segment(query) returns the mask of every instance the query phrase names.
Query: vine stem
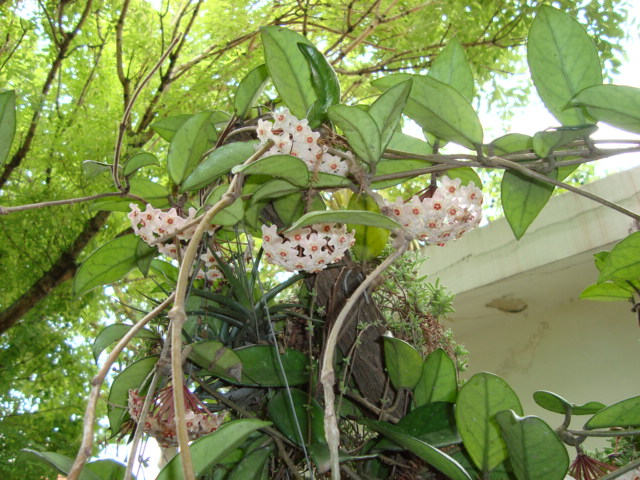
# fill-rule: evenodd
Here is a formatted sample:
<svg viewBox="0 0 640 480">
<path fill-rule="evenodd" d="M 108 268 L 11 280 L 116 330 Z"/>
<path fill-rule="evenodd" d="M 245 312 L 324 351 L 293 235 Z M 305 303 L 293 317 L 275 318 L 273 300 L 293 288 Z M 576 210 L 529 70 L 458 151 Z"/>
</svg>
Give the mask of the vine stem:
<svg viewBox="0 0 640 480">
<path fill-rule="evenodd" d="M 608 474 L 600 478 L 600 480 L 611 480 L 619 477 L 623 474 L 640 467 L 640 460 L 637 460 Z"/>
<path fill-rule="evenodd" d="M 81 197 L 42 202 L 32 204 L 28 204 L 10 207 L 4 207 L 0 206 L 0 215 L 6 215 L 17 212 L 62 205 L 68 205 L 78 203 L 86 202 L 98 199 L 112 197 L 129 198 L 146 203 L 146 201 L 140 197 L 131 193 L 119 192 L 109 192 L 105 193 Z"/>
<path fill-rule="evenodd" d="M 224 208 L 233 203 L 241 195 L 242 174 L 236 174 L 231 181 L 227 190 L 219 201 L 203 215 L 185 251 L 180 268 L 176 289 L 174 305 L 168 314 L 171 321 L 171 369 L 173 388 L 174 411 L 178 443 L 182 462 L 183 480 L 195 480 L 192 458 L 189 447 L 189 439 L 186 424 L 186 417 L 183 388 L 181 388 L 184 381 L 183 376 L 181 351 L 182 341 L 182 328 L 187 319 L 185 304 L 191 269 L 206 229 L 214 216 Z M 269 141 L 245 161 L 243 165 L 249 164 L 258 159 L 271 148 L 273 142 Z"/>
<path fill-rule="evenodd" d="M 374 271 L 369 274 L 357 288 L 341 310 L 329 334 L 324 352 L 320 378 L 323 386 L 325 405 L 324 425 L 325 429 L 325 436 L 330 450 L 331 476 L 332 480 L 340 480 L 339 450 L 340 436 L 335 408 L 335 395 L 334 391 L 335 377 L 335 370 L 333 364 L 339 334 L 349 314 L 360 297 L 379 276 L 397 259 L 402 256 L 408 247 L 409 243 L 403 232 L 399 232 L 400 244 L 393 253 L 382 262 Z"/>
<path fill-rule="evenodd" d="M 94 429 L 97 405 L 100 395 L 101 387 L 110 369 L 122 351 L 140 330 L 153 319 L 159 315 L 166 307 L 170 305 L 174 298 L 174 292 L 171 295 L 133 326 L 114 348 L 101 368 L 96 376 L 91 381 L 92 388 L 88 400 L 84 418 L 84 426 L 82 443 L 72 466 L 68 474 L 68 480 L 78 480 L 86 462 L 91 455 L 93 443 Z"/>
</svg>

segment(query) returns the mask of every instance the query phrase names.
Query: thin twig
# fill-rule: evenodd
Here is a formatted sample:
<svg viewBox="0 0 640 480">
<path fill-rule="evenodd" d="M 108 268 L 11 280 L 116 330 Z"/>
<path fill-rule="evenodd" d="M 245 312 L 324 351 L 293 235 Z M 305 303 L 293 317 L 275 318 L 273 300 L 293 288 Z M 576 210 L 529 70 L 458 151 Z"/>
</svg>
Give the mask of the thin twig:
<svg viewBox="0 0 640 480">
<path fill-rule="evenodd" d="M 566 432 L 576 436 L 599 437 L 615 437 L 640 436 L 640 430 L 617 430 L 601 431 L 593 430 L 595 431 L 585 430 L 566 430 Z"/>
<path fill-rule="evenodd" d="M 95 377 L 91 381 L 92 388 L 85 412 L 83 436 L 82 443 L 74 462 L 68 474 L 68 480 L 78 480 L 85 464 L 92 452 L 94 429 L 96 417 L 97 402 L 99 400 L 101 387 L 105 379 L 113 364 L 122 351 L 140 330 L 150 321 L 159 315 L 166 307 L 170 305 L 174 298 L 173 292 L 165 301 L 160 304 L 133 326 L 121 340 L 117 344 Z"/>
<path fill-rule="evenodd" d="M 68 205 L 78 203 L 86 202 L 98 199 L 111 197 L 128 198 L 140 201 L 147 204 L 147 201 L 138 196 L 130 193 L 122 192 L 108 192 L 106 193 L 98 194 L 89 196 L 76 198 L 42 202 L 11 207 L 4 207 L 0 206 L 0 215 L 6 215 L 17 212 L 62 205 Z"/>
<path fill-rule="evenodd" d="M 334 391 L 335 373 L 333 363 L 338 337 L 348 315 L 361 296 L 378 277 L 398 258 L 405 252 L 409 243 L 401 232 L 401 243 L 392 254 L 383 261 L 357 288 L 341 310 L 328 336 L 324 352 L 320 379 L 323 386 L 325 401 L 325 415 L 324 422 L 326 439 L 329 447 L 332 477 L 335 480 L 340 480 L 339 448 L 340 436 L 335 409 L 335 395 Z"/>
</svg>

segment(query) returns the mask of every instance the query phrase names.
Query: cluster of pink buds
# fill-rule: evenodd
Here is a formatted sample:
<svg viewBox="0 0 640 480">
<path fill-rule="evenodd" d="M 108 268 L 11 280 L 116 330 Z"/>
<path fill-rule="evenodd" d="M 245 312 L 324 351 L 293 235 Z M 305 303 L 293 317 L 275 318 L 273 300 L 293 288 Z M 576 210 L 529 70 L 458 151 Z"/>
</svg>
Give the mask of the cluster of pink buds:
<svg viewBox="0 0 640 480">
<path fill-rule="evenodd" d="M 330 264 L 340 260 L 347 249 L 355 243 L 355 231 L 348 233 L 345 225 L 338 227 L 334 224 L 324 223 L 305 227 L 283 234 L 278 234 L 275 225 L 269 227 L 262 225 L 264 255 L 270 263 L 281 266 L 290 271 L 300 270 L 315 273 L 324 269 Z"/>
<path fill-rule="evenodd" d="M 263 157 L 282 154 L 291 155 L 299 158 L 306 163 L 310 171 L 327 173 L 345 176 L 348 172 L 348 163 L 340 157 L 329 154 L 326 147 L 318 144 L 320 133 L 310 130 L 307 119 L 299 120 L 285 108 L 273 114 L 274 123 L 262 120 L 258 120 L 257 133 L 262 146 L 269 140 L 273 141 L 274 145 Z"/>
<path fill-rule="evenodd" d="M 154 208 L 148 203 L 145 210 L 141 211 L 136 203 L 130 203 L 131 211 L 128 215 L 135 234 L 139 236 L 143 241 L 150 245 L 158 239 L 170 235 L 177 234 L 165 243 L 159 243 L 155 244 L 159 252 L 173 259 L 177 259 L 182 256 L 183 250 L 182 242 L 188 242 L 195 230 L 195 225 L 179 232 L 181 228 L 196 217 L 196 208 L 190 208 L 186 218 L 180 217 L 175 208 L 165 211 Z M 196 276 L 197 280 L 206 278 L 210 281 L 223 277 L 210 250 L 201 256 L 205 264 L 205 269 L 200 269 Z M 214 233 L 215 229 L 212 225 L 208 233 Z"/>
<path fill-rule="evenodd" d="M 148 413 L 142 424 L 142 430 L 157 440 L 159 445 L 163 447 L 177 446 L 177 439 L 173 395 L 173 386 L 169 385 L 154 396 Z M 201 401 L 183 385 L 185 408 L 186 424 L 190 440 L 194 440 L 218 429 L 223 420 L 223 416 L 215 413 L 211 413 Z M 133 420 L 139 423 L 144 402 L 144 398 L 135 390 L 129 390 L 128 410 Z"/>
<path fill-rule="evenodd" d="M 471 182 L 466 186 L 461 186 L 461 179 L 451 179 L 445 176 L 442 180 L 442 185 L 434 191 L 431 197 L 427 195 L 421 197 L 414 195 L 408 202 L 398 198 L 395 203 L 389 205 L 388 214 L 404 226 L 420 241 L 432 244 L 443 245 L 450 240 L 459 238 L 466 232 L 477 226 L 481 222 L 483 197 L 482 191 Z"/>
</svg>

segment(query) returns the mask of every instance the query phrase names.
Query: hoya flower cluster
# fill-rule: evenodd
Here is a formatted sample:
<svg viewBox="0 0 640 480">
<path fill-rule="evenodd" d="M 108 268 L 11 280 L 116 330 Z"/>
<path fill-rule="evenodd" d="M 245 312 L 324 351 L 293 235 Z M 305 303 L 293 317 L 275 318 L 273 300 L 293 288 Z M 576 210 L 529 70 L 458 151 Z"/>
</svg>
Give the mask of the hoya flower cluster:
<svg viewBox="0 0 640 480">
<path fill-rule="evenodd" d="M 334 224 L 324 223 L 301 228 L 281 235 L 277 233 L 275 224 L 270 227 L 262 225 L 264 255 L 270 263 L 281 266 L 290 271 L 301 270 L 313 273 L 323 270 L 330 264 L 340 260 L 347 249 L 355 243 L 355 231 L 348 233 L 345 225 L 338 227 Z"/>
<path fill-rule="evenodd" d="M 173 397 L 173 386 L 170 385 L 159 392 L 154 398 L 147 415 L 142 424 L 142 430 L 157 440 L 160 446 L 165 447 L 178 446 L 177 438 Z M 209 412 L 204 404 L 183 385 L 185 404 L 186 424 L 190 441 L 217 430 L 223 420 L 223 416 Z M 128 408 L 130 414 L 134 421 L 139 422 L 143 407 L 144 399 L 136 390 L 129 390 Z"/>
<path fill-rule="evenodd" d="M 327 153 L 327 147 L 317 144 L 321 133 L 312 131 L 308 125 L 308 120 L 304 119 L 300 120 L 291 113 L 285 108 L 273 114 L 274 122 L 258 120 L 257 134 L 262 146 L 269 140 L 273 141 L 274 145 L 263 157 L 282 154 L 292 155 L 301 159 L 306 163 L 310 171 L 328 173 L 344 176 L 348 173 L 348 166 L 346 161 L 339 157 Z"/>
<path fill-rule="evenodd" d="M 179 216 L 175 208 L 165 211 L 154 208 L 148 203 L 145 210 L 141 211 L 136 203 L 130 204 L 131 211 L 128 215 L 135 234 L 148 244 L 150 244 L 159 238 L 174 234 L 181 228 L 196 217 L 196 208 L 190 208 L 186 218 Z M 167 242 L 156 244 L 158 251 L 163 254 L 175 259 L 183 255 L 181 241 L 188 241 L 194 233 L 196 227 L 195 225 L 180 232 Z M 208 248 L 206 253 L 200 256 L 206 269 L 199 271 L 196 275 L 197 279 L 207 278 L 210 282 L 223 276 L 217 267 L 217 261 Z M 209 233 L 214 231 L 212 226 Z"/>
<path fill-rule="evenodd" d="M 483 199 L 482 191 L 471 182 L 466 186 L 461 186 L 461 179 L 451 179 L 445 176 L 442 180 L 442 185 L 435 190 L 432 197 L 422 198 L 416 195 L 406 202 L 399 198 L 389 207 L 389 214 L 409 230 L 418 240 L 433 244 L 444 245 L 448 240 L 457 239 L 480 223 L 482 212 L 481 207 Z"/>
</svg>

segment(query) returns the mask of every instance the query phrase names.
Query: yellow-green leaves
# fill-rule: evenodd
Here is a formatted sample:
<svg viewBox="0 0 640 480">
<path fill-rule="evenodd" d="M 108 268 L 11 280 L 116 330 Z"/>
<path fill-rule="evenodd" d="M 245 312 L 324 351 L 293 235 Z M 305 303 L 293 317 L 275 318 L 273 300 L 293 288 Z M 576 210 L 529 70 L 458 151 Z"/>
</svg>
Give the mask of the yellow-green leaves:
<svg viewBox="0 0 640 480">
<path fill-rule="evenodd" d="M 640 133 L 640 89 L 628 86 L 610 85 L 598 85 L 581 90 L 571 101 L 571 105 L 585 108 L 588 114 L 595 119 L 624 130 L 636 133 Z"/>
<path fill-rule="evenodd" d="M 629 398 L 614 404 L 601 410 L 592 417 L 585 425 L 585 429 L 640 426 L 640 396 Z"/>
<path fill-rule="evenodd" d="M 388 229 L 370 226 L 358 225 L 348 225 L 348 230 L 355 230 L 355 243 L 351 249 L 359 259 L 369 261 L 381 254 L 387 242 L 390 233 Z M 379 208 L 376 202 L 371 196 L 364 194 L 353 195 L 350 200 L 348 206 L 349 210 L 361 210 L 379 213 Z"/>
<path fill-rule="evenodd" d="M 536 391 L 533 395 L 534 401 L 540 406 L 550 411 L 564 415 L 569 412 L 572 415 L 583 415 L 594 414 L 603 409 L 605 405 L 599 402 L 592 401 L 581 405 L 578 405 L 571 403 L 559 395 L 548 391 Z"/>
<path fill-rule="evenodd" d="M 616 244 L 609 254 L 606 258 L 602 266 L 598 280 L 598 284 L 610 280 L 637 280 L 640 276 L 640 232 L 635 232 Z"/>
<path fill-rule="evenodd" d="M 183 180 L 194 170 L 201 156 L 206 150 L 208 146 L 208 132 L 212 127 L 210 123 L 211 112 L 202 112 L 190 118 L 178 129 L 170 143 L 167 159 L 167 164 L 169 173 L 173 181 L 178 185 L 182 184 Z"/>
<path fill-rule="evenodd" d="M 540 97 L 549 111 L 564 125 L 578 125 L 589 123 L 583 112 L 578 108 L 567 108 L 574 96 L 584 89 L 602 83 L 602 72 L 597 50 L 591 38 L 575 18 L 550 6 L 541 5 L 530 29 L 527 47 L 527 56 L 532 79 Z"/>
<path fill-rule="evenodd" d="M 458 39 L 453 37 L 438 55 L 430 68 L 427 75 L 454 88 L 468 100 L 472 102 L 474 94 L 474 78 L 464 50 Z"/>
<path fill-rule="evenodd" d="M 254 104 L 258 97 L 262 92 L 269 78 L 269 74 L 266 65 L 262 64 L 249 72 L 240 82 L 236 91 L 234 102 L 235 113 L 238 118 L 242 120 L 247 114 Z"/>
<path fill-rule="evenodd" d="M 455 402 L 457 394 L 457 378 L 455 364 L 443 349 L 439 348 L 429 354 L 423 365 L 420 378 L 413 391 L 413 396 L 415 404 L 419 407 L 434 402 Z"/>
<path fill-rule="evenodd" d="M 398 390 L 403 389 L 413 389 L 420 379 L 422 372 L 422 357 L 413 346 L 403 340 L 391 337 L 383 337 L 384 345 L 384 352 L 386 368 L 392 385 Z"/>
<path fill-rule="evenodd" d="M 15 95 L 15 91 L 11 90 L 0 93 L 0 165 L 3 165 L 6 161 L 15 135 L 16 129 Z"/>
<path fill-rule="evenodd" d="M 376 122 L 368 112 L 356 106 L 341 105 L 333 105 L 328 111 L 329 119 L 337 125 L 343 132 L 355 154 L 367 163 L 373 165 L 381 158 L 382 151 L 380 131 Z"/>
<path fill-rule="evenodd" d="M 382 153 L 385 150 L 396 130 L 411 89 L 412 81 L 406 80 L 390 88 L 377 99 L 370 107 L 368 113 L 377 125 L 380 137 L 381 146 L 380 147 Z"/>
</svg>

